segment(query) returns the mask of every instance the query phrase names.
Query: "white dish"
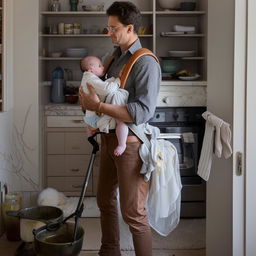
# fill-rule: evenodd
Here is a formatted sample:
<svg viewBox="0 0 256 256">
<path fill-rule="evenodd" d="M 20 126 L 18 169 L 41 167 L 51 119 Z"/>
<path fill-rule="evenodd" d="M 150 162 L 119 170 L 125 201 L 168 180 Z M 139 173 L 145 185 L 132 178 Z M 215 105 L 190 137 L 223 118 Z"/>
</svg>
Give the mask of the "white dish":
<svg viewBox="0 0 256 256">
<path fill-rule="evenodd" d="M 179 79 L 185 81 L 193 81 L 198 79 L 199 77 L 200 79 L 200 75 L 199 74 L 195 74 L 192 76 L 179 76 Z"/>
<path fill-rule="evenodd" d="M 173 51 L 168 51 L 169 56 L 172 57 L 190 57 L 195 56 L 195 52 L 194 50 L 184 51 L 177 51 L 171 50 Z"/>
<path fill-rule="evenodd" d="M 56 58 L 61 57 L 62 53 L 63 52 L 53 52 L 49 55 L 52 57 Z"/>
<path fill-rule="evenodd" d="M 84 57 L 88 55 L 88 49 L 86 48 L 67 48 L 66 51 L 66 56 L 69 57 Z"/>
<path fill-rule="evenodd" d="M 83 5 L 82 8 L 84 11 L 103 11 L 104 9 L 104 3 L 100 4 L 91 4 Z"/>
</svg>

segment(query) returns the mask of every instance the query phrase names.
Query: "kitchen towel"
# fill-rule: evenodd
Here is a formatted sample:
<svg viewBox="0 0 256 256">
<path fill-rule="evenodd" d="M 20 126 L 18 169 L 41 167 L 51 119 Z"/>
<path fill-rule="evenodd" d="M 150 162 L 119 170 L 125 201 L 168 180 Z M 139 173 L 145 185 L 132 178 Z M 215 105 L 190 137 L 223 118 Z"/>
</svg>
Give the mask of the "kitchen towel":
<svg viewBox="0 0 256 256">
<path fill-rule="evenodd" d="M 204 138 L 198 168 L 197 174 L 205 180 L 207 181 L 209 178 L 212 162 L 212 154 L 214 153 L 219 159 L 223 155 L 225 159 L 229 158 L 232 154 L 232 149 L 230 144 L 231 140 L 231 134 L 230 125 L 210 112 L 206 110 L 202 115 L 206 121 Z"/>
</svg>

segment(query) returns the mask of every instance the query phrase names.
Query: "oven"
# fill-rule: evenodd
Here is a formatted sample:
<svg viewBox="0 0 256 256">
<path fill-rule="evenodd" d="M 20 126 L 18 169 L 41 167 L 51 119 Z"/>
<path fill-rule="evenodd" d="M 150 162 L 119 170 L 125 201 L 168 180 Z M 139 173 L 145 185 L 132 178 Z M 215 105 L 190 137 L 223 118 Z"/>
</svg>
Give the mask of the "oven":
<svg viewBox="0 0 256 256">
<path fill-rule="evenodd" d="M 179 158 L 181 181 L 183 186 L 181 194 L 181 217 L 186 218 L 201 218 L 206 216 L 206 184 L 197 174 L 197 170 L 202 144 L 204 133 L 204 120 L 201 115 L 207 109 L 204 107 L 158 107 L 153 118 L 150 120 L 150 124 L 156 126 L 160 129 L 160 138 L 165 139 L 173 143 L 177 150 Z"/>
</svg>

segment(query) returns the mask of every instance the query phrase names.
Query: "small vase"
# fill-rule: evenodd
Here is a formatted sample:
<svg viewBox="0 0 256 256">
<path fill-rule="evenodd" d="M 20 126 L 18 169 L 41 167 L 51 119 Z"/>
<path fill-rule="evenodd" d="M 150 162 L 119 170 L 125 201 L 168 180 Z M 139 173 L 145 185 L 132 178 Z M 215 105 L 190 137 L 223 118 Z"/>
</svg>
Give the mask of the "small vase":
<svg viewBox="0 0 256 256">
<path fill-rule="evenodd" d="M 181 0 L 158 0 L 159 4 L 160 7 L 166 10 L 172 9 L 176 9 L 179 8 L 179 7 Z"/>
</svg>

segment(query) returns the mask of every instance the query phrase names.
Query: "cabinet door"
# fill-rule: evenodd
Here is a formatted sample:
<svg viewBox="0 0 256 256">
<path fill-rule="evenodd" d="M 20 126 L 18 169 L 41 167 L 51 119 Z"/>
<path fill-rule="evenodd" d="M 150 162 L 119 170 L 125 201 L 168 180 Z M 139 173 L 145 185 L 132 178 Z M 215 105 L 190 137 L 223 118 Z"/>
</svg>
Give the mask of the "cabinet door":
<svg viewBox="0 0 256 256">
<path fill-rule="evenodd" d="M 81 191 L 84 179 L 84 177 L 48 177 L 47 182 L 48 180 L 48 186 L 53 187 L 59 191 L 64 192 L 73 192 L 72 194 L 75 195 L 79 195 Z M 85 194 L 90 195 L 92 194 L 92 177 L 91 177 L 86 190 L 87 193 Z"/>
<path fill-rule="evenodd" d="M 47 134 L 47 154 L 64 154 L 65 152 L 65 133 L 61 132 L 50 132 L 48 133 Z"/>
<path fill-rule="evenodd" d="M 90 157 L 89 155 L 48 155 L 47 158 L 47 176 L 84 176 L 86 172 L 88 163 L 89 163 Z"/>
<path fill-rule="evenodd" d="M 83 133 L 77 132 L 48 132 L 47 135 L 47 154 L 68 154 L 73 155 L 80 154 L 90 154 L 92 149 L 92 148 L 91 144 L 87 141 L 86 133 L 84 131 Z"/>
<path fill-rule="evenodd" d="M 88 142 L 87 138 L 86 133 L 65 133 L 65 154 L 90 154 L 92 147 L 90 143 Z"/>
</svg>

